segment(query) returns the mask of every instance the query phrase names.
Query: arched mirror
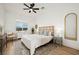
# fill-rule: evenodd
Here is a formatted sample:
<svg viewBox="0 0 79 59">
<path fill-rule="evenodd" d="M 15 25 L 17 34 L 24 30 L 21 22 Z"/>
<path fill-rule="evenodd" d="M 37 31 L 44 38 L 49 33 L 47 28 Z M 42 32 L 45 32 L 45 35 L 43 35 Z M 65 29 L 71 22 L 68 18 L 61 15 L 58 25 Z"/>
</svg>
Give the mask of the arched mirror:
<svg viewBox="0 0 79 59">
<path fill-rule="evenodd" d="M 77 40 L 77 14 L 73 13 L 70 13 L 65 16 L 64 25 L 64 35 L 65 39 L 76 40 Z"/>
</svg>

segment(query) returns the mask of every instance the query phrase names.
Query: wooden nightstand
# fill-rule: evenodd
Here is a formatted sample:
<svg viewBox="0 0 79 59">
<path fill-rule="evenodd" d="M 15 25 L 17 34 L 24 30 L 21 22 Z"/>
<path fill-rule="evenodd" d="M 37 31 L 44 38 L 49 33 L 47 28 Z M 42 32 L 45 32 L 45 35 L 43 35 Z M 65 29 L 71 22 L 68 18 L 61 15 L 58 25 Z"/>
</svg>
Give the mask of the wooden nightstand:
<svg viewBox="0 0 79 59">
<path fill-rule="evenodd" d="M 54 41 L 53 39 L 54 43 L 61 45 L 59 46 L 62 46 L 62 39 L 64 38 L 60 37 L 54 37 Z"/>
<path fill-rule="evenodd" d="M 0 36 L 0 56 L 2 53 L 2 36 Z"/>
</svg>

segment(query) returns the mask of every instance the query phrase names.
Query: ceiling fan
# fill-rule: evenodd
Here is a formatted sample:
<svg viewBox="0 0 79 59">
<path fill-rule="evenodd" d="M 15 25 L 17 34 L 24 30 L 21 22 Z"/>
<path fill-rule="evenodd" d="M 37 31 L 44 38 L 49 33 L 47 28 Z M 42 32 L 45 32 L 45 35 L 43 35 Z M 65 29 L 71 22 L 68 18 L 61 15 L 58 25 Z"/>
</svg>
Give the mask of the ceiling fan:
<svg viewBox="0 0 79 59">
<path fill-rule="evenodd" d="M 31 3 L 30 6 L 25 3 L 24 2 L 24 6 L 28 7 L 26 8 L 22 8 L 25 10 L 29 10 L 29 14 L 30 13 L 33 11 L 34 13 L 38 13 L 35 11 L 40 9 L 38 8 L 34 8 L 35 4 L 36 3 Z"/>
</svg>

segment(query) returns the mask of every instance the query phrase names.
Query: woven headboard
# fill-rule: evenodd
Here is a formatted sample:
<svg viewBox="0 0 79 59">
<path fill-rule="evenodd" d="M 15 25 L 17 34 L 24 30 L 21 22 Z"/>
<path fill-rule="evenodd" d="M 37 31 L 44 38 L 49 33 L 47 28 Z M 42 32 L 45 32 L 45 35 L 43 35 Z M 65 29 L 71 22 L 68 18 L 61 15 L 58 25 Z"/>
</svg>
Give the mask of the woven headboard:
<svg viewBox="0 0 79 59">
<path fill-rule="evenodd" d="M 50 32 L 54 34 L 54 26 L 42 26 L 44 27 L 39 27 L 39 32 L 43 31 Z"/>
</svg>

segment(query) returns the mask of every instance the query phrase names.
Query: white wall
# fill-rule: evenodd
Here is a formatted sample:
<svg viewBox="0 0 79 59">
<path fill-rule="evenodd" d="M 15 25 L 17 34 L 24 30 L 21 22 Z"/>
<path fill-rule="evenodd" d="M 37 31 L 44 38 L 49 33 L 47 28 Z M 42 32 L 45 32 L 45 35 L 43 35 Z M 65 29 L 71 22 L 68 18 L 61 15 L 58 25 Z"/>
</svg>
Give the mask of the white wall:
<svg viewBox="0 0 79 59">
<path fill-rule="evenodd" d="M 35 24 L 35 21 L 33 21 L 34 17 L 34 15 L 32 14 L 27 13 L 27 10 L 26 13 L 23 9 L 25 6 L 23 4 L 19 3 L 20 4 L 14 3 L 13 4 L 11 3 L 6 4 L 8 3 L 4 4 L 5 5 L 6 13 L 6 21 L 5 25 L 6 23 L 5 27 L 5 31 L 8 32 L 15 32 L 16 30 L 16 21 L 20 20 L 25 22 L 31 26 Z"/>
<path fill-rule="evenodd" d="M 3 29 L 2 34 L 4 31 L 4 21 L 5 17 L 4 19 L 5 15 L 4 5 L 2 4 L 0 4 L 0 26 L 2 26 L 2 31 Z"/>
<path fill-rule="evenodd" d="M 6 18 L 5 22 L 6 20 L 5 27 L 5 32 L 15 32 L 16 28 L 15 25 L 16 27 L 16 21 L 15 14 L 14 14 L 10 12 L 6 12 Z"/>
<path fill-rule="evenodd" d="M 0 25 L 1 25 L 5 24 L 3 23 L 4 19 L 3 20 L 4 17 L 4 13 L 3 6 L 4 5 L 0 4 Z"/>
<path fill-rule="evenodd" d="M 37 19 L 37 24 L 40 26 L 44 26 L 51 25 L 55 26 L 55 30 L 58 28 L 62 28 L 63 32 L 64 30 L 64 18 L 67 13 L 73 12 L 77 14 L 78 18 L 78 23 L 79 21 L 79 4 L 38 4 L 44 6 L 45 8 L 42 12 L 42 10 L 38 13 L 37 17 L 36 21 Z M 79 49 L 79 36 L 78 38 L 79 34 L 79 22 L 78 24 L 78 32 L 77 41 L 67 40 L 68 39 L 63 39 L 63 45 L 65 45 L 69 47 L 76 48 L 74 49 Z M 63 33 L 64 35 L 64 32 Z"/>
</svg>

